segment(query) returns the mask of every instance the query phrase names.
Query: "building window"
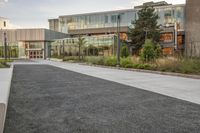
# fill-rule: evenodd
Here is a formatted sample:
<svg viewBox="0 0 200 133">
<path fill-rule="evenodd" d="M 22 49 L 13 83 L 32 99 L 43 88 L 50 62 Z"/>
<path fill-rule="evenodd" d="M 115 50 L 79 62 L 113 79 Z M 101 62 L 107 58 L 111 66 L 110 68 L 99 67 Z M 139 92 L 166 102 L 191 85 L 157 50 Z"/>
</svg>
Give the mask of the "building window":
<svg viewBox="0 0 200 133">
<path fill-rule="evenodd" d="M 171 17 L 172 16 L 171 11 L 172 10 L 166 10 L 165 13 L 165 17 Z"/>
<path fill-rule="evenodd" d="M 116 15 L 112 15 L 111 17 L 111 21 L 112 23 L 116 23 L 117 21 L 117 16 Z"/>
<path fill-rule="evenodd" d="M 4 27 L 6 27 L 6 21 L 4 21 Z"/>
<path fill-rule="evenodd" d="M 108 16 L 105 16 L 105 23 L 108 23 Z"/>
<path fill-rule="evenodd" d="M 139 19 L 138 18 L 138 14 L 139 13 L 135 12 L 135 20 Z"/>
<path fill-rule="evenodd" d="M 91 16 L 88 16 L 89 21 L 88 19 L 90 25 L 92 22 Z"/>
<path fill-rule="evenodd" d="M 176 9 L 177 15 L 176 16 L 177 18 L 181 18 L 182 12 L 184 12 L 180 9 L 182 8 L 178 8 Z"/>
<path fill-rule="evenodd" d="M 173 10 L 169 9 L 167 10 L 166 10 L 164 14 L 165 24 L 171 24 L 173 20 L 171 19 L 173 19 L 172 15 L 172 11 Z"/>
<path fill-rule="evenodd" d="M 172 43 L 173 41 L 173 33 L 171 32 L 167 33 L 165 33 L 161 34 L 160 42 L 163 43 Z"/>
</svg>

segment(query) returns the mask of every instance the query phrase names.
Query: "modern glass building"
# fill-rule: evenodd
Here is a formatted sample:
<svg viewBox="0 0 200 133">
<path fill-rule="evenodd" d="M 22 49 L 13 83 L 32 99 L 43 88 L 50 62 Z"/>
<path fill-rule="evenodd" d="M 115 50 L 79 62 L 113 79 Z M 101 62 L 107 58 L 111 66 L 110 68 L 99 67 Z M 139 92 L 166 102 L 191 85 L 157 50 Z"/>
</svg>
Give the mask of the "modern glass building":
<svg viewBox="0 0 200 133">
<path fill-rule="evenodd" d="M 185 5 L 183 4 L 175 5 L 169 4 L 165 2 L 159 2 L 155 3 L 151 1 L 140 6 L 138 6 L 133 9 L 120 10 L 103 12 L 91 13 L 71 15 L 60 16 L 56 19 L 49 19 L 49 29 L 69 34 L 72 36 L 81 35 L 86 35 L 90 36 L 97 35 L 116 34 L 117 30 L 117 18 L 120 14 L 120 32 L 121 32 L 120 36 L 122 40 L 128 40 L 127 33 L 132 21 L 138 20 L 138 12 L 142 7 L 147 6 L 152 6 L 155 8 L 155 12 L 159 15 L 158 23 L 162 29 L 162 33 L 160 43 L 163 48 L 165 54 L 172 54 L 174 50 L 178 50 L 182 51 L 184 48 L 184 43 L 185 15 Z"/>
<path fill-rule="evenodd" d="M 175 5 L 169 4 L 163 1 L 161 2 L 147 2 L 142 5 L 134 7 L 134 9 L 130 9 L 110 11 L 80 14 L 59 16 L 59 18 L 49 19 L 49 30 L 43 29 L 27 29 L 5 30 L 0 30 L 0 58 L 3 58 L 5 55 L 5 47 L 4 34 L 6 31 L 7 45 L 7 52 L 9 57 L 18 58 L 44 58 L 52 56 L 71 55 L 78 55 L 78 37 L 79 35 L 85 38 L 85 44 L 82 52 L 86 55 L 114 55 L 116 51 L 117 38 L 116 33 L 117 35 L 118 16 L 120 16 L 120 40 L 128 41 L 127 33 L 132 22 L 138 19 L 138 11 L 142 9 L 145 6 L 151 6 L 155 8 L 155 12 L 159 15 L 158 24 L 160 25 L 161 31 L 160 45 L 162 46 L 164 55 L 173 54 L 174 51 L 178 51 L 183 52 L 185 49 L 185 41 L 186 17 L 185 12 L 191 14 L 191 8 L 186 8 L 184 4 Z M 190 25 L 192 26 L 194 21 L 190 21 Z M 196 18 L 194 17 L 187 20 L 192 20 Z M 187 39 L 187 42 L 191 41 L 191 39 Z M 187 33 L 189 36 L 189 27 Z M 194 31 L 196 29 L 193 27 Z"/>
<path fill-rule="evenodd" d="M 0 30 L 0 37 L 1 35 L 0 42 L 0 58 L 4 58 L 5 56 L 8 58 L 45 58 L 49 56 L 48 53 L 48 47 L 55 39 L 59 39 L 64 38 L 68 36 L 67 34 L 57 32 L 45 29 L 17 29 L 13 30 Z"/>
<path fill-rule="evenodd" d="M 82 47 L 81 45 L 81 51 L 82 55 L 92 56 L 96 56 L 101 55 L 101 56 L 110 55 L 114 55 L 116 50 L 116 42 L 115 44 L 116 36 L 114 35 L 111 34 L 107 35 L 89 36 L 84 36 L 80 38 L 84 38 L 84 43 Z M 77 56 L 79 53 L 79 46 L 78 41 L 79 43 L 79 38 L 77 37 L 73 37 L 75 38 L 70 38 L 58 39 L 56 40 L 52 43 L 51 44 L 49 50 L 50 48 L 50 57 L 70 56 Z"/>
<path fill-rule="evenodd" d="M 49 29 L 65 33 L 72 34 L 74 33 L 74 31 L 80 32 L 83 30 L 91 29 L 91 35 L 92 33 L 92 29 L 108 29 L 106 32 L 108 32 L 109 34 L 109 28 L 117 27 L 117 16 L 120 15 L 121 17 L 121 21 L 120 26 L 123 27 L 128 27 L 130 26 L 132 21 L 138 19 L 137 13 L 143 6 L 138 6 L 133 9 L 121 10 L 112 11 L 104 12 L 91 13 L 81 14 L 72 15 L 60 16 L 56 19 L 49 19 Z M 180 29 L 184 29 L 185 11 L 185 5 L 174 5 L 168 4 L 166 3 L 165 5 L 159 6 L 154 7 L 156 12 L 159 16 L 158 24 L 162 25 L 163 26 L 169 26 L 174 25 L 175 21 L 178 24 Z M 114 32 L 111 29 L 110 32 Z M 85 33 L 90 33 L 89 31 Z M 146 4 L 143 5 L 145 6 Z"/>
<path fill-rule="evenodd" d="M 113 34 L 117 32 L 117 28 L 116 30 L 117 24 L 117 17 L 120 13 L 121 17 L 121 22 L 120 24 L 122 33 L 125 33 L 128 31 L 128 28 L 131 24 L 132 20 L 135 20 L 135 11 L 132 9 L 128 9 L 126 10 L 111 11 L 105 12 L 91 13 L 72 15 L 61 16 L 57 19 L 49 19 L 49 27 L 52 31 L 53 30 L 69 34 L 74 35 L 92 35 Z M 123 38 L 123 34 L 122 35 Z"/>
</svg>

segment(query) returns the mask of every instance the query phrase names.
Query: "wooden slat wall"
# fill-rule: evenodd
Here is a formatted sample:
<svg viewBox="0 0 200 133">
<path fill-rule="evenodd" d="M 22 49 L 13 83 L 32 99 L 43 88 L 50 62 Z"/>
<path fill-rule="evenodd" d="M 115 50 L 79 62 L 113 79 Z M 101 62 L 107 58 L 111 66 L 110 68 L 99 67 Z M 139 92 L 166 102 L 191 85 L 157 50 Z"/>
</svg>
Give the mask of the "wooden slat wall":
<svg viewBox="0 0 200 133">
<path fill-rule="evenodd" d="M 17 31 L 17 40 L 20 41 L 28 41 L 26 40 L 33 41 L 39 41 L 37 40 L 44 41 L 45 39 L 45 34 L 44 29 L 20 29 L 18 30 Z"/>
<path fill-rule="evenodd" d="M 17 29 L 15 30 L 0 30 L 0 41 L 3 41 L 4 39 L 3 33 L 6 32 L 7 36 L 7 41 L 10 42 L 27 41 L 51 41 L 55 39 L 59 39 L 69 37 L 69 35 L 62 33 L 49 30 L 45 29 Z"/>
<path fill-rule="evenodd" d="M 4 41 L 4 32 L 6 32 L 7 40 L 7 42 L 17 42 L 17 37 L 16 30 L 0 30 L 0 41 Z"/>
</svg>

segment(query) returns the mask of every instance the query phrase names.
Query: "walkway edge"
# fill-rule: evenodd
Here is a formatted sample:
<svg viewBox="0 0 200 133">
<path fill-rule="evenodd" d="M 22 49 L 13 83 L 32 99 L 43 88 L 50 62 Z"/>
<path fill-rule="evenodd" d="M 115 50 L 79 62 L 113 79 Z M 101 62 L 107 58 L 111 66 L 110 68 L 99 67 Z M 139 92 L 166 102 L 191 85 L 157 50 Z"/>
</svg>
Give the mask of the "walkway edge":
<svg viewBox="0 0 200 133">
<path fill-rule="evenodd" d="M 138 69 L 128 68 L 124 68 L 118 67 L 120 68 L 110 66 L 96 65 L 89 64 L 83 63 L 78 63 L 81 65 L 92 66 L 96 67 L 105 68 L 115 69 L 128 71 L 141 72 L 156 74 L 164 75 L 175 76 L 187 78 L 198 79 L 200 79 L 200 75 L 193 75 L 189 74 L 175 73 L 169 72 L 155 71 L 150 70 Z"/>
<path fill-rule="evenodd" d="M 0 133 L 3 133 L 4 129 L 4 127 L 6 116 L 7 109 L 8 103 L 10 92 L 11 83 L 13 74 L 13 69 L 14 67 L 12 63 L 10 67 L 11 68 L 1 69 L 0 72 L 1 77 L 0 80 Z"/>
</svg>

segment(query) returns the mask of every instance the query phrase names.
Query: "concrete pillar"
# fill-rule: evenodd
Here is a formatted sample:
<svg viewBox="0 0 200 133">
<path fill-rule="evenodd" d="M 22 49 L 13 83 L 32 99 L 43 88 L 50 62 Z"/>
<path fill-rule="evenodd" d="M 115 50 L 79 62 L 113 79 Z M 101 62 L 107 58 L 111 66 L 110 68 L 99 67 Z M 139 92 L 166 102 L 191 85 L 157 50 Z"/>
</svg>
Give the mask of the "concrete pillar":
<svg viewBox="0 0 200 133">
<path fill-rule="evenodd" d="M 186 40 L 185 39 L 186 46 L 185 53 L 187 56 L 194 57 L 200 57 L 200 25 L 200 0 L 186 0 L 186 26 L 185 24 L 186 30 L 185 28 Z"/>
</svg>

